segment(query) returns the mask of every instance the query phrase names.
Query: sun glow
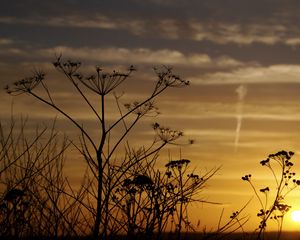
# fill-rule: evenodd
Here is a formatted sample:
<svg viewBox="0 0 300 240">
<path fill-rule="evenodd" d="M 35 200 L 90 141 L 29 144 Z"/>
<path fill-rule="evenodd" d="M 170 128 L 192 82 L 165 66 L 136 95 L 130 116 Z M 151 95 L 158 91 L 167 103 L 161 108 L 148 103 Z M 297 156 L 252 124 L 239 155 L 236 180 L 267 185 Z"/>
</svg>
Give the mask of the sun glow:
<svg viewBox="0 0 300 240">
<path fill-rule="evenodd" d="M 294 222 L 300 222 L 300 210 L 296 210 L 291 213 L 291 217 Z"/>
</svg>

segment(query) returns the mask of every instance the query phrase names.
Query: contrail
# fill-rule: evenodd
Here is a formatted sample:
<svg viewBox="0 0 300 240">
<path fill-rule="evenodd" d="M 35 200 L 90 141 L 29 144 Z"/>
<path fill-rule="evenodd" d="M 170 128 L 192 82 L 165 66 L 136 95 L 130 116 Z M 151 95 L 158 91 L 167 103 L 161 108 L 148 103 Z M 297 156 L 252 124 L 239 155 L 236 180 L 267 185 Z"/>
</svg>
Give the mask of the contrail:
<svg viewBox="0 0 300 240">
<path fill-rule="evenodd" d="M 240 135 L 240 132 L 242 124 L 242 120 L 243 110 L 244 100 L 247 94 L 247 86 L 243 85 L 240 85 L 240 86 L 235 89 L 237 90 L 235 90 L 238 96 L 237 109 L 236 108 L 237 114 L 237 120 L 236 133 L 234 145 L 235 147 L 235 152 L 237 152 Z"/>
</svg>

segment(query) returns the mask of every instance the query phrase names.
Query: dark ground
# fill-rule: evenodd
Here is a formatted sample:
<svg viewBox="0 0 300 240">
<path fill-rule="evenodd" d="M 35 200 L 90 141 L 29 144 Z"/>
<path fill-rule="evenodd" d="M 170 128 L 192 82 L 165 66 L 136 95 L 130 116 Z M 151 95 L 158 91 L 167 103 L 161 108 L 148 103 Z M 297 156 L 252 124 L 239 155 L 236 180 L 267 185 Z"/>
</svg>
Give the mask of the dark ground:
<svg viewBox="0 0 300 240">
<path fill-rule="evenodd" d="M 181 239 L 182 240 L 217 240 L 256 240 L 256 235 L 252 233 L 238 233 L 218 235 L 217 237 L 214 235 L 208 235 L 204 238 L 202 233 L 189 233 L 187 234 L 183 233 Z M 89 237 L 78 237 L 68 238 L 64 237 L 54 238 L 43 236 L 39 236 L 41 237 L 35 237 L 23 238 L 21 239 L 32 240 L 53 240 L 51 239 L 60 240 L 89 240 L 93 238 Z M 298 232 L 283 232 L 280 238 L 280 240 L 300 240 L 300 231 Z M 277 238 L 277 232 L 269 232 L 264 235 L 264 240 L 276 240 Z M 162 240 L 173 240 L 177 239 L 176 236 L 167 234 L 168 235 L 163 236 Z M 129 239 L 131 240 L 153 240 L 148 238 L 142 237 L 144 238 L 137 238 Z M 116 237 L 118 238 L 113 238 L 109 240 L 129 240 L 123 237 Z M 7 240 L 18 239 L 14 237 L 9 238 L 5 237 L 0 237 L 1 240 Z M 155 240 L 155 238 L 152 239 Z"/>
</svg>

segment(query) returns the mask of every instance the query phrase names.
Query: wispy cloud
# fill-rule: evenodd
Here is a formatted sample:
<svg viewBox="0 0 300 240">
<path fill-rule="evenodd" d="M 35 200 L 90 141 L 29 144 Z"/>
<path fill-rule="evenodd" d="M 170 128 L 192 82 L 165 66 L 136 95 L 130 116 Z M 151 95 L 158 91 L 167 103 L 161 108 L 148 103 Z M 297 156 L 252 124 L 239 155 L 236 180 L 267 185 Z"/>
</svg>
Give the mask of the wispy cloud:
<svg viewBox="0 0 300 240">
<path fill-rule="evenodd" d="M 162 103 L 163 114 L 161 118 L 173 119 L 182 121 L 184 119 L 192 121 L 198 124 L 197 121 L 204 120 L 210 121 L 215 120 L 221 122 L 227 119 L 231 119 L 233 124 L 236 120 L 236 106 L 235 102 L 230 103 L 218 102 L 217 97 L 214 102 L 210 101 L 208 102 L 200 101 L 178 102 L 176 103 L 176 107 L 181 110 L 179 114 L 170 107 L 175 103 L 165 100 L 163 104 Z M 280 98 L 276 101 L 272 101 L 272 104 L 263 101 L 264 97 L 263 95 L 255 95 L 255 91 L 253 88 L 252 95 L 248 100 L 244 102 L 243 111 L 243 120 L 268 121 L 273 121 L 284 122 L 293 121 L 295 122 L 300 121 L 300 106 L 292 100 L 290 101 L 282 102 Z M 253 98 L 258 100 L 257 102 L 253 102 Z M 233 91 L 233 96 L 235 95 Z"/>
<path fill-rule="evenodd" d="M 221 44 L 225 44 L 232 43 L 243 45 L 247 45 L 255 43 L 261 43 L 269 45 L 272 45 L 276 43 L 285 43 L 290 39 L 282 37 L 288 30 L 285 26 L 276 24 L 250 24 L 228 23 L 218 23 L 220 22 L 204 23 L 196 20 L 188 23 L 193 30 L 192 39 L 199 41 L 206 40 Z"/>
<path fill-rule="evenodd" d="M 209 55 L 205 54 L 185 54 L 177 50 L 165 49 L 156 50 L 152 50 L 147 48 L 137 48 L 133 49 L 121 48 L 80 48 L 76 49 L 62 46 L 63 47 L 57 47 L 50 49 L 41 50 L 40 53 L 45 54 L 49 56 L 55 52 L 60 53 L 60 52 L 69 57 L 81 59 L 115 63 L 122 63 L 149 64 L 154 65 L 163 64 L 175 66 L 177 65 L 202 68 L 209 67 L 230 67 L 241 66 L 243 63 L 229 57 L 223 56 L 213 59 Z"/>
<path fill-rule="evenodd" d="M 5 45 L 5 46 L 13 43 L 14 41 L 12 39 L 6 38 L 1 38 L 0 36 L 0 47 L 1 45 Z"/>
<path fill-rule="evenodd" d="M 195 84 L 250 84 L 273 83 L 300 83 L 300 65 L 292 65 L 281 64 L 277 65 L 273 65 L 264 67 L 262 66 L 248 66 L 237 68 L 231 71 L 222 72 L 222 71 L 211 73 L 209 73 L 199 76 L 192 77 L 190 80 Z"/>
<path fill-rule="evenodd" d="M 0 23 L 11 24 L 32 25 L 36 25 L 56 27 L 65 27 L 88 28 L 104 29 L 117 30 L 126 30 L 136 35 L 142 34 L 147 29 L 145 25 L 145 21 L 136 19 L 110 18 L 104 15 L 100 15 L 92 17 L 79 16 L 75 15 L 67 15 L 65 16 L 56 16 L 44 18 L 41 16 L 37 18 L 26 18 L 22 19 L 13 17 L 0 17 Z"/>
<path fill-rule="evenodd" d="M 234 138 L 235 132 L 229 129 L 218 130 L 214 129 L 210 129 L 200 130 L 199 128 L 195 128 L 193 129 L 189 129 L 185 131 L 185 134 L 190 135 L 196 135 L 200 137 L 208 137 L 210 136 L 222 138 L 230 138 L 230 139 Z M 256 130 L 246 130 L 244 131 L 243 132 L 243 136 L 249 138 L 254 138 L 258 136 L 261 136 L 261 138 L 279 138 L 291 136 L 297 136 L 299 135 L 295 132 L 283 132 L 279 133 L 279 132 L 275 130 L 270 132 L 269 131 L 264 132 L 263 136 L 260 131 Z"/>
<path fill-rule="evenodd" d="M 293 37 L 288 39 L 287 38 L 286 43 L 287 45 L 294 46 L 300 45 L 300 37 Z"/>
<path fill-rule="evenodd" d="M 263 67 L 263 66 L 247 64 L 228 57 L 219 57 L 213 58 L 206 54 L 185 54 L 177 50 L 171 50 L 167 49 L 155 50 L 144 48 L 129 49 L 125 48 L 74 48 L 63 46 L 58 47 L 28 51 L 20 49 L 2 49 L 0 53 L 18 54 L 29 57 L 20 66 L 20 68 L 31 69 L 33 65 L 49 71 L 54 69 L 48 61 L 52 61 L 55 54 L 63 53 L 64 57 L 76 60 L 87 61 L 92 62 L 93 65 L 97 63 L 102 64 L 110 63 L 115 65 L 142 64 L 157 65 L 162 64 L 187 67 L 193 67 L 190 76 L 185 77 L 191 81 L 195 88 L 208 85 L 225 85 L 247 84 L 290 83 L 300 83 L 300 65 L 274 65 Z M 236 112 L 234 104 L 227 104 L 218 102 L 208 104 L 202 101 L 199 106 L 199 99 L 195 102 L 189 102 L 188 106 L 185 102 L 175 104 L 181 109 L 182 115 L 175 114 L 173 110 L 166 115 L 175 119 L 182 118 L 183 114 L 186 119 L 227 119 L 236 117 Z M 243 119 L 253 119 L 287 121 L 300 121 L 299 108 L 292 105 L 282 107 L 282 101 L 277 104 L 271 106 L 267 104 L 251 105 L 245 102 Z M 202 68 L 220 69 L 215 72 L 211 72 L 204 74 L 200 74 Z M 153 72 L 148 75 L 143 76 L 143 79 L 153 79 Z M 38 62 L 35 60 L 29 61 L 32 55 L 39 59 L 45 59 Z M 232 95 L 234 98 L 234 92 L 232 89 Z M 237 86 L 232 86 L 233 90 Z M 209 101 L 214 100 L 210 98 Z M 174 103 L 173 101 L 170 106 Z"/>
<path fill-rule="evenodd" d="M 268 112 L 269 113 L 258 112 L 244 113 L 243 118 L 245 120 L 253 120 L 274 121 L 300 121 L 300 113 L 292 113 L 292 111 L 283 114 L 279 112 L 278 113 L 274 113 Z M 184 120 L 182 119 L 191 120 L 213 120 L 213 119 L 221 121 L 225 119 L 230 119 L 234 120 L 235 118 L 235 113 L 229 113 L 219 112 L 221 113 L 216 112 L 208 114 L 202 114 L 196 115 L 198 114 L 192 115 L 190 112 L 189 115 L 181 116 L 177 114 L 172 115 L 168 114 L 167 117 L 168 119 L 172 118 L 173 119 L 177 119 Z"/>
<path fill-rule="evenodd" d="M 259 43 L 268 45 L 283 44 L 290 46 L 296 46 L 300 45 L 299 36 L 300 30 L 296 27 L 291 28 L 288 23 L 284 24 L 276 22 L 257 22 L 259 21 L 240 23 L 227 21 L 223 22 L 216 20 L 212 21 L 195 19 L 196 18 L 178 19 L 170 17 L 149 19 L 133 16 L 127 17 L 100 15 L 87 16 L 81 15 L 70 14 L 62 16 L 43 17 L 43 16 L 28 18 L 4 17 L 0 17 L 0 23 L 11 24 L 40 25 L 56 27 L 94 28 L 98 29 L 121 30 L 129 32 L 135 35 L 149 35 L 171 39 L 188 39 L 196 41 L 209 41 L 220 45 L 228 44 L 249 45 L 255 43 Z"/>
<path fill-rule="evenodd" d="M 243 115 L 243 111 L 244 101 L 247 94 L 247 86 L 245 85 L 240 85 L 237 89 L 236 87 L 236 92 L 238 96 L 237 108 L 236 110 L 237 114 L 236 119 L 237 117 L 236 135 L 235 140 L 235 151 L 237 151 L 239 142 L 240 135 L 242 124 Z"/>
</svg>

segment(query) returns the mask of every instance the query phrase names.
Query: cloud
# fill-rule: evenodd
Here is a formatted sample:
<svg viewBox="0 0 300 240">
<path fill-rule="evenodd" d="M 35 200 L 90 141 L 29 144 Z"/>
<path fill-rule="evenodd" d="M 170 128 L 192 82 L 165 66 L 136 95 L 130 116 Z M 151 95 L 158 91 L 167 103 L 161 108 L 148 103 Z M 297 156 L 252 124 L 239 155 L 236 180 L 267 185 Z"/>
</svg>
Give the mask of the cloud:
<svg viewBox="0 0 300 240">
<path fill-rule="evenodd" d="M 269 112 L 265 113 L 263 110 L 260 112 L 256 112 L 244 113 L 243 118 L 243 119 L 248 120 L 253 120 L 274 121 L 300 121 L 300 113 L 293 113 L 291 109 L 289 112 L 283 113 L 278 111 L 277 113 L 273 112 Z M 181 119 L 192 120 L 208 120 L 217 119 L 221 120 L 228 119 L 232 119 L 232 120 L 236 118 L 236 116 L 234 112 L 230 113 L 220 112 L 211 111 L 213 112 L 207 114 L 203 113 L 198 115 L 194 113 L 194 116 L 192 113 L 188 113 L 188 115 L 181 116 L 177 114 L 167 114 L 167 119 L 176 119 L 183 120 Z M 264 111 L 268 111 L 266 106 Z"/>
<path fill-rule="evenodd" d="M 174 101 L 166 100 L 160 106 L 163 113 L 160 118 L 170 121 L 175 120 L 182 122 L 185 120 L 190 122 L 190 126 L 194 124 L 198 125 L 200 121 L 208 123 L 212 123 L 215 119 L 219 122 L 223 122 L 227 120 L 234 122 L 236 121 L 236 106 L 235 102 L 224 102 L 223 97 L 219 95 L 219 98 L 211 99 L 206 101 L 205 100 L 197 100 L 180 102 L 176 102 L 176 108 L 180 110 L 180 114 L 171 107 L 174 106 Z M 283 101 L 282 99 L 286 93 L 281 94 L 281 98 L 268 102 L 267 100 L 271 96 L 266 96 L 255 93 L 255 89 L 251 91 L 252 95 L 244 102 L 243 115 L 243 120 L 260 121 L 268 122 L 269 121 L 283 122 L 296 122 L 300 121 L 300 106 L 292 100 Z M 231 96 L 235 97 L 234 91 Z"/>
<path fill-rule="evenodd" d="M 222 68 L 242 66 L 243 63 L 227 56 L 221 56 L 216 58 L 212 58 L 208 55 L 199 53 L 191 54 L 185 54 L 180 51 L 167 49 L 153 50 L 146 48 L 136 48 L 132 49 L 124 48 L 90 48 L 86 47 L 82 48 L 73 48 L 65 46 L 58 46 L 53 48 L 37 50 L 39 55 L 50 57 L 54 55 L 54 53 L 61 53 L 65 56 L 74 59 L 78 59 L 90 61 L 96 61 L 127 64 L 148 64 L 155 65 L 164 64 L 174 66 L 179 65 L 183 66 L 204 68 L 207 67 L 215 67 Z"/>
<path fill-rule="evenodd" d="M 46 23 L 47 25 L 61 27 L 69 27 L 90 28 L 94 28 L 111 29 L 115 29 L 117 28 L 119 24 L 115 21 L 116 22 L 112 21 L 111 20 L 104 16 L 98 16 L 93 19 L 89 19 L 76 16 L 69 16 L 65 17 L 57 17 L 49 18 L 49 19 Z"/>
<path fill-rule="evenodd" d="M 186 136 L 187 135 L 192 135 L 202 137 L 208 137 L 225 138 L 229 138 L 230 140 L 234 138 L 235 134 L 234 130 L 228 129 L 217 130 L 215 129 L 210 129 L 200 130 L 199 128 L 195 128 L 193 129 L 189 129 L 185 131 Z M 284 137 L 293 136 L 297 136 L 299 135 L 295 132 L 281 132 L 280 134 L 275 130 L 271 132 L 267 131 L 262 134 L 262 132 L 257 130 L 244 130 L 243 133 L 243 137 L 252 138 L 254 138 L 258 136 L 261 136 L 261 138 L 277 138 L 279 139 Z"/>
<path fill-rule="evenodd" d="M 291 46 L 295 46 L 300 45 L 300 38 L 294 37 L 296 38 L 291 38 L 286 41 L 286 44 Z"/>
<path fill-rule="evenodd" d="M 103 15 L 98 15 L 93 17 L 89 17 L 74 15 L 68 15 L 66 16 L 57 16 L 49 17 L 45 18 L 41 16 L 37 18 L 25 18 L 21 19 L 12 17 L 0 17 L 0 23 L 9 24 L 35 25 L 49 26 L 54 27 L 65 27 L 88 28 L 104 29 L 117 30 L 126 30 L 136 35 L 142 34 L 146 29 L 145 22 L 141 20 L 135 19 L 110 18 Z"/>
<path fill-rule="evenodd" d="M 0 36 L 0 46 L 3 45 L 5 46 L 8 45 L 12 44 L 14 41 L 12 39 L 6 38 L 1 38 Z"/>
<path fill-rule="evenodd" d="M 48 72 L 55 71 L 51 63 L 55 58 L 56 55 L 62 54 L 64 59 L 68 59 L 81 61 L 84 65 L 84 70 L 93 71 L 95 64 L 99 64 L 105 67 L 106 70 L 113 69 L 122 69 L 131 65 L 136 65 L 139 69 L 147 67 L 148 70 L 154 66 L 159 66 L 164 65 L 174 67 L 176 71 L 180 68 L 183 72 L 186 67 L 187 74 L 181 74 L 189 80 L 194 78 L 189 76 L 195 76 L 195 72 L 221 70 L 227 70 L 243 66 L 246 64 L 228 56 L 211 57 L 207 54 L 201 53 L 197 53 L 187 54 L 178 50 L 170 49 L 162 49 L 154 50 L 147 48 L 117 48 L 113 47 L 109 48 L 93 48 L 91 47 L 75 48 L 64 46 L 57 46 L 51 48 L 33 49 L 19 48 L 13 47 L 0 49 L 0 56 L 11 59 L 19 59 L 15 65 L 10 67 L 12 71 L 18 67 L 22 73 L 22 69 L 42 69 Z M 153 71 L 143 71 L 139 76 L 146 80 L 149 79 L 153 79 Z M 198 79 L 194 82 L 198 84 Z"/>
<path fill-rule="evenodd" d="M 173 17 L 157 17 L 152 19 L 148 17 L 143 18 L 136 16 L 127 17 L 115 16 L 109 16 L 101 14 L 90 16 L 71 14 L 70 15 L 46 17 L 41 16 L 29 18 L 0 17 L 0 23 L 11 24 L 40 25 L 55 27 L 93 28 L 100 29 L 119 30 L 126 31 L 134 35 L 143 36 L 153 36 L 170 39 L 187 39 L 197 41 L 207 41 L 222 45 L 227 44 L 250 45 L 255 43 L 259 43 L 267 45 L 282 44 L 289 46 L 296 46 L 300 45 L 300 41 L 298 37 L 300 32 L 299 28 L 291 28 L 288 23 L 270 22 L 261 22 L 257 20 L 250 22 L 244 22 L 242 23 L 230 21 L 206 20 L 202 20 L 195 18 L 180 19 Z"/>
<path fill-rule="evenodd" d="M 286 131 L 279 131 L 275 129 L 274 131 L 260 131 L 255 129 L 253 130 L 243 130 L 241 134 L 241 140 L 243 140 L 239 142 L 239 148 L 253 148 L 276 149 L 279 143 L 281 148 L 287 146 L 291 146 L 291 145 L 295 139 L 298 139 L 298 134 L 294 132 Z M 185 135 L 190 136 L 194 139 L 199 140 L 203 145 L 206 142 L 212 142 L 231 148 L 229 149 L 234 149 L 235 146 L 233 140 L 234 142 L 235 134 L 234 129 L 221 129 L 217 130 L 213 129 L 200 130 L 198 127 L 193 129 L 188 129 L 184 131 Z"/>
<path fill-rule="evenodd" d="M 177 22 L 176 20 L 172 19 L 164 19 L 160 21 L 159 21 L 158 25 L 157 23 L 158 30 L 157 32 L 163 37 L 169 39 L 179 39 L 180 37 L 180 27 Z"/>
<path fill-rule="evenodd" d="M 197 41 L 201 41 L 205 40 L 214 42 L 220 44 L 225 44 L 232 43 L 242 45 L 249 45 L 255 43 L 262 43 L 268 45 L 273 45 L 277 43 L 283 43 L 285 44 L 291 39 L 282 37 L 289 30 L 283 25 L 276 24 L 272 24 L 260 23 L 262 24 L 254 23 L 243 24 L 235 23 L 223 23 L 217 22 L 205 23 L 195 20 L 189 22 L 190 28 L 193 29 L 192 34 L 192 39 Z"/>
<path fill-rule="evenodd" d="M 172 49 L 159 49 L 155 50 L 148 48 L 124 48 L 112 47 L 104 48 L 82 47 L 75 48 L 67 46 L 56 46 L 49 48 L 35 49 L 17 48 L 19 47 L 0 48 L 0 55 L 12 58 L 21 57 L 23 61 L 30 65 L 30 63 L 53 60 L 56 55 L 62 54 L 64 58 L 68 58 L 74 60 L 79 60 L 87 64 L 92 62 L 93 64 L 98 63 L 118 65 L 129 65 L 127 64 L 140 65 L 147 64 L 152 66 L 163 65 L 178 67 L 179 66 L 197 69 L 229 69 L 243 66 L 247 64 L 231 57 L 224 55 L 213 57 L 205 53 L 192 53 L 188 54 L 178 50 Z M 23 59 L 25 56 L 26 60 Z"/>
<path fill-rule="evenodd" d="M 7 47 L 0 49 L 0 53 L 1 55 L 14 56 L 24 56 L 29 55 L 29 51 L 28 53 L 25 49 L 23 49 L 16 47 Z"/>
<path fill-rule="evenodd" d="M 224 72 L 220 71 L 218 72 L 203 74 L 205 75 L 191 77 L 190 80 L 195 84 L 251 84 L 274 83 L 300 83 L 300 65 L 292 65 L 278 64 L 264 67 L 262 66 L 246 66 L 234 69 L 235 70 Z"/>
<path fill-rule="evenodd" d="M 136 35 L 140 35 L 144 33 L 146 28 L 145 26 L 145 22 L 141 20 L 135 19 L 126 19 L 126 20 L 119 18 L 110 18 L 103 15 L 99 15 L 92 18 L 89 18 L 73 15 L 69 16 L 51 18 L 45 23 L 50 26 L 63 27 L 67 27 L 90 28 L 108 29 L 113 30 L 127 30 Z"/>
</svg>

